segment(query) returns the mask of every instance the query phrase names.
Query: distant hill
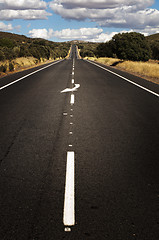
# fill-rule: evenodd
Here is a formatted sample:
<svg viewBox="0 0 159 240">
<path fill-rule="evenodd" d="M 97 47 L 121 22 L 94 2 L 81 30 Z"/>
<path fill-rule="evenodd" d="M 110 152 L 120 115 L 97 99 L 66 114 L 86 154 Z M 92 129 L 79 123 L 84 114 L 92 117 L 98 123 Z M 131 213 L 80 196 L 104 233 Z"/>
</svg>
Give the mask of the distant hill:
<svg viewBox="0 0 159 240">
<path fill-rule="evenodd" d="M 1 32 L 0 30 L 0 39 L 5 38 L 11 39 L 17 41 L 22 41 L 20 42 L 24 41 L 27 41 L 29 38 L 23 35 L 21 35 L 5 32 Z"/>
<path fill-rule="evenodd" d="M 151 35 L 150 35 L 146 37 L 148 40 L 153 41 L 159 41 L 159 33 Z"/>
<path fill-rule="evenodd" d="M 49 60 L 53 60 L 61 58 L 65 58 L 68 54 L 70 47 L 71 44 L 68 42 L 58 43 L 60 42 L 54 42 L 39 38 L 29 38 L 23 35 L 21 35 L 5 32 L 0 32 L 0 75 L 9 71 L 12 71 L 22 65 L 22 67 L 25 61 L 27 66 L 28 64 L 32 65 L 31 61 L 35 64 L 47 62 L 45 61 Z M 18 61 L 23 58 L 23 63 L 15 63 Z M 27 60 L 28 58 L 33 60 Z"/>
<path fill-rule="evenodd" d="M 39 38 L 29 38 L 23 35 L 21 35 L 5 32 L 0 32 L 0 61 L 8 60 L 12 60 L 19 57 L 31 57 L 29 56 L 36 58 L 40 61 L 42 59 L 50 59 L 63 58 L 67 56 L 70 47 L 70 43 L 65 43 L 67 42 L 60 43 L 54 42 Z"/>
</svg>

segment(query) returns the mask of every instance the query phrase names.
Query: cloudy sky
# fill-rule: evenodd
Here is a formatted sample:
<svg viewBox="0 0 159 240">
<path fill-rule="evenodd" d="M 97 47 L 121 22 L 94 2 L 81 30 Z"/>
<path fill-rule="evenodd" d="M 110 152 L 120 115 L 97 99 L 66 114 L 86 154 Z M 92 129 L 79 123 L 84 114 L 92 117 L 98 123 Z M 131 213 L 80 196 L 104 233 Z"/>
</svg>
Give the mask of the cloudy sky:
<svg viewBox="0 0 159 240">
<path fill-rule="evenodd" d="M 159 33 L 159 0 L 51 0 L 0 0 L 0 31 L 5 31 L 25 35 L 29 37 L 36 37 L 43 38 L 55 41 L 63 41 L 76 39 L 88 41 L 104 42 L 110 40 L 115 33 L 124 32 L 136 31 L 148 35 L 156 33 Z"/>
</svg>

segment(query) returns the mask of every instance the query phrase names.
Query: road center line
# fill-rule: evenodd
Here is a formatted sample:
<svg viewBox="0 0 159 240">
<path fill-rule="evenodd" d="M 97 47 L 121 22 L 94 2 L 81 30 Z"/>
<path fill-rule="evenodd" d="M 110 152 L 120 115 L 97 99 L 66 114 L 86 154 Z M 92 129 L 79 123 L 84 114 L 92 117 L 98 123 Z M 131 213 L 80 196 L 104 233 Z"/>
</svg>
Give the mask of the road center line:
<svg viewBox="0 0 159 240">
<path fill-rule="evenodd" d="M 116 73 L 101 66 L 95 63 L 88 60 L 85 60 L 88 62 L 102 69 L 115 75 L 118 77 L 119 77 L 128 82 L 146 91 L 158 97 L 159 97 L 159 94 L 156 93 L 138 84 L 120 75 Z"/>
<path fill-rule="evenodd" d="M 75 95 L 73 94 L 71 94 L 70 104 L 73 105 L 75 102 Z"/>
<path fill-rule="evenodd" d="M 75 225 L 75 153 L 72 151 L 68 151 L 67 153 L 67 157 L 66 174 L 65 192 L 64 207 L 63 222 L 65 226 L 71 226 Z"/>
<path fill-rule="evenodd" d="M 60 62 L 64 60 L 59 60 L 59 61 L 51 63 L 51 64 L 39 69 L 35 71 L 20 78 L 2 87 L 0 87 L 0 90 L 4 89 L 22 80 L 34 74 L 47 68 Z"/>
</svg>

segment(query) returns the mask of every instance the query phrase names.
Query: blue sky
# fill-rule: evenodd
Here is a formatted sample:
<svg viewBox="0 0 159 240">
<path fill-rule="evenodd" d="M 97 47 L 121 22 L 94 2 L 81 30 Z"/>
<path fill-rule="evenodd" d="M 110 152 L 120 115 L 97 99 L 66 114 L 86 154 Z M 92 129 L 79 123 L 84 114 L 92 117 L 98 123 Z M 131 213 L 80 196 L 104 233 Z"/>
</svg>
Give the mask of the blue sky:
<svg viewBox="0 0 159 240">
<path fill-rule="evenodd" d="M 55 41 L 64 41 L 76 39 L 89 41 L 104 42 L 110 40 L 115 33 L 129 31 L 136 31 L 148 35 L 156 33 L 159 33 L 159 0 L 88 0 L 37 0 L 0 0 L 0 31 L 6 31 L 25 35 L 29 37 L 39 37 Z"/>
</svg>

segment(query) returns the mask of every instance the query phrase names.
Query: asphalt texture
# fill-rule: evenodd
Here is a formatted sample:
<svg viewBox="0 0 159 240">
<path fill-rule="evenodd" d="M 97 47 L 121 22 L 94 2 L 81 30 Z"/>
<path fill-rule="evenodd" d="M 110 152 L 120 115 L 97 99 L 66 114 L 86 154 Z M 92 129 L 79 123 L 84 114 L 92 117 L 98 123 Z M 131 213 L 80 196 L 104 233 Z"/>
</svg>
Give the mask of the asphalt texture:
<svg viewBox="0 0 159 240">
<path fill-rule="evenodd" d="M 74 46 L 69 60 L 64 60 L 27 77 L 16 83 L 5 88 L 0 91 L 0 231 L 0 240 L 58 240 L 62 239 L 87 240 L 159 240 L 159 98 L 152 94 L 84 60 L 77 58 Z M 76 224 L 70 228 L 71 232 L 66 232 L 63 222 L 63 216 L 66 170 L 66 157 L 68 151 L 75 151 L 75 214 Z M 122 72 L 113 68 L 109 69 L 159 94 L 159 86 L 127 73 Z M 42 67 L 28 70 L 0 79 L 0 87 L 12 82 Z M 61 93 L 64 89 L 73 87 L 72 78 L 76 84 L 80 84 L 80 88 L 75 92 L 75 103 L 71 106 L 70 101 L 71 92 Z M 72 74 L 73 58 L 75 62 L 74 76 Z"/>
</svg>

